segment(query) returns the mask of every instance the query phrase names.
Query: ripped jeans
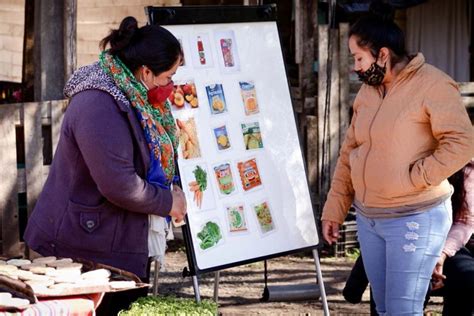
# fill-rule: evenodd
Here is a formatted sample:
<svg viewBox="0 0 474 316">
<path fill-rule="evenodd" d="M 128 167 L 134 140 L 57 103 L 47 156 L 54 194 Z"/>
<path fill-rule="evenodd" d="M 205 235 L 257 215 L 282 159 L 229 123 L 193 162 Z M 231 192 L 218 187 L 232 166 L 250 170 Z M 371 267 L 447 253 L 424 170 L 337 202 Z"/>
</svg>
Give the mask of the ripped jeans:
<svg viewBox="0 0 474 316">
<path fill-rule="evenodd" d="M 396 218 L 372 219 L 366 217 L 358 212 L 357 217 L 358 236 L 365 269 L 372 288 L 377 311 L 379 315 L 423 315 L 423 304 L 433 270 L 444 245 L 447 235 L 452 223 L 452 213 L 451 200 L 447 200 L 422 213 Z"/>
</svg>

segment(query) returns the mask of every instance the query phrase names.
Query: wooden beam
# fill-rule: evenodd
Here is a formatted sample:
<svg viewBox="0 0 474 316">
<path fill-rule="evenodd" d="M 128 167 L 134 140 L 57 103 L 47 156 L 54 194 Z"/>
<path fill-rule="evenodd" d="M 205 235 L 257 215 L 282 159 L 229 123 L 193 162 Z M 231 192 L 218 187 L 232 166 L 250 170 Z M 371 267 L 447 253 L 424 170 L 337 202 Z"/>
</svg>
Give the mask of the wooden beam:
<svg viewBox="0 0 474 316">
<path fill-rule="evenodd" d="M 306 115 L 306 124 L 307 136 L 306 134 L 307 142 L 307 154 L 306 158 L 307 162 L 308 181 L 310 192 L 314 198 L 315 195 L 318 190 L 318 133 L 318 117 L 316 116 Z"/>
<path fill-rule="evenodd" d="M 295 63 L 300 64 L 303 59 L 303 47 L 304 25 L 304 0 L 295 0 Z"/>
<path fill-rule="evenodd" d="M 460 82 L 458 83 L 461 94 L 473 94 L 474 96 L 474 82 Z"/>
<path fill-rule="evenodd" d="M 331 82 L 330 105 L 329 128 L 330 137 L 329 142 L 330 149 L 329 154 L 329 168 L 330 172 L 328 176 L 328 187 L 335 169 L 340 145 L 340 122 L 341 124 L 340 115 L 340 100 L 339 96 L 340 90 L 339 56 L 339 29 L 330 29 L 331 43 L 332 65 L 331 66 Z"/>
<path fill-rule="evenodd" d="M 23 49 L 22 79 L 22 83 L 23 87 L 22 91 L 23 95 L 23 102 L 32 102 L 34 99 L 34 92 L 35 70 L 34 50 L 35 38 L 35 26 L 34 19 L 35 15 L 34 8 L 35 0 L 25 0 L 25 13 L 24 26 Z"/>
<path fill-rule="evenodd" d="M 19 105 L 0 106 L 0 116 L 1 120 L 0 129 L 0 177 L 1 181 L 0 190 L 0 229 L 2 241 L 2 247 L 1 251 L 4 256 L 16 256 L 20 254 L 19 243 L 19 227 L 18 222 L 19 218 L 18 211 L 17 163 L 16 158 L 16 142 L 15 125 L 20 109 Z"/>
<path fill-rule="evenodd" d="M 77 0 L 64 0 L 64 66 L 64 70 L 66 79 L 70 77 L 76 68 L 77 62 L 77 50 L 76 46 L 77 34 Z"/>
<path fill-rule="evenodd" d="M 26 179 L 27 205 L 28 217 L 30 216 L 40 192 L 41 192 L 44 181 L 43 176 L 43 144 L 42 137 L 38 136 L 42 134 L 41 123 L 41 117 L 42 107 L 48 105 L 48 102 L 43 102 L 39 103 L 24 103 L 24 119 L 25 141 L 25 165 Z"/>
<path fill-rule="evenodd" d="M 339 141 L 341 145 L 350 122 L 350 109 L 352 105 L 349 100 L 349 55 L 348 39 L 349 27 L 349 23 L 339 23 L 339 63 L 340 85 L 339 89 L 340 103 L 340 126 Z"/>
<path fill-rule="evenodd" d="M 317 139 L 318 143 L 317 157 L 318 163 L 317 169 L 318 185 L 318 193 L 322 202 L 325 198 L 324 186 L 328 183 L 322 183 L 321 175 L 321 171 L 323 163 L 323 155 L 329 153 L 323 152 L 324 126 L 326 101 L 327 97 L 326 93 L 327 87 L 327 70 L 328 48 L 328 25 L 319 25 L 318 30 L 319 47 L 318 50 L 318 100 L 318 105 L 317 116 L 318 120 L 317 124 L 318 128 L 318 135 Z"/>
<path fill-rule="evenodd" d="M 34 101 L 42 101 L 64 99 L 63 90 L 65 82 L 64 75 L 65 74 L 64 67 L 64 1 L 42 0 L 35 0 L 34 8 L 35 12 L 34 20 L 35 28 L 34 48 L 35 64 Z"/>
</svg>

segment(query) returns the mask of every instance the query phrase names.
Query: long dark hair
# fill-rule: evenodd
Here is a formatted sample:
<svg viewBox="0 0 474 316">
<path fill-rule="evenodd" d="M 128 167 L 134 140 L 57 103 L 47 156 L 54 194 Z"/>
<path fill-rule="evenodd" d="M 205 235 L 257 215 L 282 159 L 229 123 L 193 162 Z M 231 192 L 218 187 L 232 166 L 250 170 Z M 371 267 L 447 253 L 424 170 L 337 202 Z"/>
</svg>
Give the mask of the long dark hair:
<svg viewBox="0 0 474 316">
<path fill-rule="evenodd" d="M 452 205 L 453 211 L 453 219 L 454 221 L 467 223 L 468 218 L 469 214 L 469 206 L 467 203 L 466 197 L 465 180 L 469 175 L 471 171 L 470 164 L 469 164 L 452 175 L 448 180 L 454 188 L 454 192 L 451 198 Z"/>
<path fill-rule="evenodd" d="M 137 20 L 130 16 L 123 19 L 118 29 L 112 30 L 108 36 L 101 40 L 100 45 L 101 49 L 105 49 L 109 45 L 111 54 L 116 56 L 133 72 L 144 64 L 156 75 L 168 70 L 174 65 L 183 54 L 181 46 L 178 40 L 169 31 L 158 25 L 148 25 L 138 28 Z"/>
<path fill-rule="evenodd" d="M 377 58 L 380 50 L 383 46 L 391 50 L 391 67 L 404 59 L 408 55 L 405 46 L 405 37 L 403 32 L 394 21 L 394 9 L 389 4 L 378 1 L 373 1 L 370 6 L 369 13 L 358 20 L 352 25 L 349 32 L 349 36 L 353 35 L 357 37 L 357 43 L 360 47 L 364 47 L 368 48 L 373 56 Z"/>
</svg>

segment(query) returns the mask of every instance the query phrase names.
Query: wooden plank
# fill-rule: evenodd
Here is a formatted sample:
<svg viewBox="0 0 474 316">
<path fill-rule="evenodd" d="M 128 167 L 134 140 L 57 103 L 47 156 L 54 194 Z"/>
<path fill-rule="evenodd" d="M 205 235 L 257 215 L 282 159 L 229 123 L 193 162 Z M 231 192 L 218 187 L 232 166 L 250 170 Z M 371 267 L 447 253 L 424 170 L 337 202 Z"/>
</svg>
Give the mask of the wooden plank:
<svg viewBox="0 0 474 316">
<path fill-rule="evenodd" d="M 307 153 L 306 157 L 307 163 L 308 181 L 310 192 L 314 195 L 318 190 L 318 117 L 316 116 L 306 115 L 306 121 Z"/>
<path fill-rule="evenodd" d="M 17 105 L 0 106 L 0 116 L 1 120 L 0 129 L 0 177 L 1 181 L 0 190 L 0 224 L 2 243 L 2 254 L 6 256 L 15 256 L 20 254 L 19 244 L 18 205 L 17 174 L 15 122 L 21 107 Z"/>
<path fill-rule="evenodd" d="M 68 102 L 67 100 L 60 100 L 56 101 L 51 101 L 51 106 L 50 111 L 51 117 L 52 139 L 53 155 L 55 153 L 59 139 L 60 133 L 61 128 L 64 115 L 64 112 L 67 106 Z"/>
<path fill-rule="evenodd" d="M 295 0 L 295 56 L 295 63 L 300 64 L 303 59 L 303 49 L 304 23 L 304 11 L 303 9 L 305 0 Z"/>
<path fill-rule="evenodd" d="M 43 187 L 43 145 L 41 124 L 42 108 L 48 106 L 48 102 L 42 102 L 38 103 L 24 103 L 24 119 L 25 141 L 25 165 L 26 179 L 27 201 L 27 205 L 28 217 L 29 217 L 35 205 L 37 199 Z"/>
<path fill-rule="evenodd" d="M 317 101 L 315 97 L 306 97 L 304 103 L 304 111 L 307 113 L 311 113 L 315 111 L 317 107 L 316 108 L 316 103 Z"/>
<path fill-rule="evenodd" d="M 18 193 L 25 193 L 26 191 L 26 176 L 25 169 L 23 168 L 19 168 L 17 171 L 17 185 Z"/>
<path fill-rule="evenodd" d="M 340 117 L 339 78 L 339 31 L 336 29 L 331 29 L 330 33 L 332 44 L 331 43 L 332 56 L 331 79 L 330 113 L 329 122 L 330 138 L 329 142 L 330 148 L 329 168 L 330 172 L 327 185 L 328 187 L 335 169 L 340 145 L 339 139 L 340 129 Z"/>
<path fill-rule="evenodd" d="M 459 88 L 460 88 L 461 94 L 474 94 L 474 82 L 458 82 Z"/>
<path fill-rule="evenodd" d="M 350 123 L 350 112 L 351 104 L 349 101 L 349 73 L 350 69 L 349 60 L 348 33 L 349 34 L 349 23 L 339 23 L 339 62 L 340 84 L 339 90 L 340 100 L 340 127 L 339 140 L 340 144 L 342 144 L 346 131 Z"/>
<path fill-rule="evenodd" d="M 317 158 L 318 164 L 317 168 L 318 188 L 318 193 L 322 202 L 324 199 L 323 185 L 320 173 L 323 165 L 323 154 L 329 154 L 324 152 L 323 152 L 324 126 L 324 122 L 325 118 L 324 115 L 327 96 L 326 97 L 327 81 L 327 69 L 328 47 L 328 25 L 319 25 L 318 30 L 318 37 L 319 41 L 318 54 L 318 101 L 317 120 L 318 135 L 317 139 L 318 143 Z"/>
<path fill-rule="evenodd" d="M 474 97 L 470 96 L 472 97 L 462 97 L 462 101 L 465 106 L 467 109 L 472 108 L 474 108 Z"/>
<path fill-rule="evenodd" d="M 70 77 L 76 68 L 77 62 L 77 50 L 76 46 L 77 40 L 77 32 L 76 28 L 77 24 L 77 0 L 64 0 L 64 55 L 65 56 L 64 65 L 65 77 L 66 79 Z"/>
</svg>

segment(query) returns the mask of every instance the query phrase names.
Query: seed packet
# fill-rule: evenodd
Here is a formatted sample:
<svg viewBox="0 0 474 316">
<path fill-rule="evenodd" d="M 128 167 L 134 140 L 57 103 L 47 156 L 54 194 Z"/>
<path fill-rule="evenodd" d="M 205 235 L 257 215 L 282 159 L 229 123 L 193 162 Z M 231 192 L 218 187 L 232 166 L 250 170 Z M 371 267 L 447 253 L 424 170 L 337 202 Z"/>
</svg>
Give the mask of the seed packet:
<svg viewBox="0 0 474 316">
<path fill-rule="evenodd" d="M 226 162 L 215 166 L 214 169 L 215 175 L 220 193 L 225 196 L 232 194 L 235 190 L 235 185 L 234 180 L 232 174 L 231 167 L 230 163 Z"/>
<path fill-rule="evenodd" d="M 242 205 L 237 205 L 233 206 L 230 206 L 226 207 L 227 217 L 228 218 L 229 230 L 231 233 L 234 232 L 243 232 L 248 230 L 245 216 L 244 211 L 244 206 Z"/>
<path fill-rule="evenodd" d="M 227 125 L 223 125 L 212 129 L 213 130 L 217 146 L 219 150 L 225 150 L 230 148 L 231 146 L 226 126 Z"/>
<path fill-rule="evenodd" d="M 238 44 L 233 30 L 226 29 L 228 30 L 222 29 L 224 30 L 215 31 L 214 34 L 215 47 L 217 48 L 217 61 L 219 65 L 221 72 L 225 74 L 239 72 L 240 70 L 240 64 L 238 50 Z"/>
<path fill-rule="evenodd" d="M 254 158 L 245 161 L 236 163 L 241 180 L 244 191 L 248 191 L 262 185 L 261 179 L 257 165 L 256 159 Z"/>
<path fill-rule="evenodd" d="M 252 81 L 249 81 L 245 82 L 239 82 L 242 97 L 244 106 L 245 114 L 248 115 L 259 113 L 259 108 L 257 100 L 255 87 L 253 82 Z"/>
<path fill-rule="evenodd" d="M 224 64 L 225 67 L 233 67 L 234 65 L 234 60 L 232 52 L 232 39 L 230 38 L 222 38 L 221 40 L 220 38 L 220 43 L 221 51 L 223 56 Z"/>
<path fill-rule="evenodd" d="M 261 232 L 264 234 L 268 233 L 274 230 L 275 228 L 274 222 L 269 206 L 268 202 L 264 201 L 264 202 L 257 204 L 253 206 L 253 209 L 257 218 Z"/>
<path fill-rule="evenodd" d="M 201 153 L 200 148 L 199 141 L 197 133 L 197 129 L 194 117 L 192 117 L 186 120 L 175 119 L 179 130 L 179 141 L 183 160 L 184 159 L 188 159 L 197 158 L 201 157 Z"/>
<path fill-rule="evenodd" d="M 227 111 L 227 108 L 222 84 L 211 84 L 213 85 L 206 86 L 206 90 L 208 98 L 211 114 L 218 114 L 223 113 Z"/>
<path fill-rule="evenodd" d="M 247 150 L 258 149 L 263 148 L 263 143 L 260 130 L 259 122 L 252 122 L 250 123 L 242 123 L 241 125 L 244 142 L 245 149 Z"/>
</svg>

